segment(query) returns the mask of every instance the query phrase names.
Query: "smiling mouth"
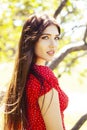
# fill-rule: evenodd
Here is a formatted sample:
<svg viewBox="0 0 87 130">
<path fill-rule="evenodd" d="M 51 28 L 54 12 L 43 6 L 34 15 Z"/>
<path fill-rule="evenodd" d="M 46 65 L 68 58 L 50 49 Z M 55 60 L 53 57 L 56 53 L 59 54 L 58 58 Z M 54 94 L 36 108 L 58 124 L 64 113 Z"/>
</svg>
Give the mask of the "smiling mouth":
<svg viewBox="0 0 87 130">
<path fill-rule="evenodd" d="M 53 51 L 48 51 L 47 54 L 51 56 L 53 56 L 55 52 Z"/>
</svg>

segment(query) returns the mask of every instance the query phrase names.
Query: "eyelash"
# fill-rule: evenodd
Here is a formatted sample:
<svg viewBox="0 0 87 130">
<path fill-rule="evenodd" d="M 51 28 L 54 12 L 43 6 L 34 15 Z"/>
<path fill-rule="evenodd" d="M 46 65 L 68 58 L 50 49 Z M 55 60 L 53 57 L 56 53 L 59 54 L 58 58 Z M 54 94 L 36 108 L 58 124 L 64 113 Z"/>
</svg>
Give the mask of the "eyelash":
<svg viewBox="0 0 87 130">
<path fill-rule="evenodd" d="M 59 40 L 59 39 L 58 35 L 56 38 L 55 36 L 55 40 Z"/>
<path fill-rule="evenodd" d="M 46 39 L 46 40 L 50 38 L 47 36 L 43 36 L 42 39 Z M 53 39 L 58 40 L 59 40 L 59 37 L 58 36 Z"/>
<path fill-rule="evenodd" d="M 42 39 L 46 39 L 46 40 L 50 37 L 46 36 L 43 36 Z"/>
</svg>

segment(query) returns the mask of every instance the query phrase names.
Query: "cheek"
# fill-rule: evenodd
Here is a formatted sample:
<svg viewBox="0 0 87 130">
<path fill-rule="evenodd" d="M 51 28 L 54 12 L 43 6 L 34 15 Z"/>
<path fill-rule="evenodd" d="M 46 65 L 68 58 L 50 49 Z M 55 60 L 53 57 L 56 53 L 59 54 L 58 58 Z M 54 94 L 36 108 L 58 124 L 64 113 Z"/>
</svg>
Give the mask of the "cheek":
<svg viewBox="0 0 87 130">
<path fill-rule="evenodd" d="M 35 47 L 35 55 L 37 56 L 42 55 L 42 54 L 44 51 L 44 46 L 42 44 L 38 43 Z"/>
</svg>

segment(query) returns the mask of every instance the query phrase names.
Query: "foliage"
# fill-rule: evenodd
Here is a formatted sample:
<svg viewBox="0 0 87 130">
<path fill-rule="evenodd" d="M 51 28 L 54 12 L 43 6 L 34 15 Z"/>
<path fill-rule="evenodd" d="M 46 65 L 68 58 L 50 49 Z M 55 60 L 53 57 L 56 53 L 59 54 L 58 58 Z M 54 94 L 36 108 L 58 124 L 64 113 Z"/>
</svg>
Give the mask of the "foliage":
<svg viewBox="0 0 87 130">
<path fill-rule="evenodd" d="M 41 13 L 42 12 L 46 12 L 50 15 L 54 15 L 55 11 L 64 0 L 16 0 L 0 0 L 0 48 L 0 63 L 2 62 L 6 62 L 4 67 L 3 68 L 0 66 L 1 77 L 0 78 L 0 85 L 5 86 L 5 88 L 3 87 L 0 88 L 4 90 L 6 87 L 6 82 L 8 82 L 8 77 L 10 80 L 10 75 L 12 74 L 13 64 L 13 60 L 10 66 L 9 65 L 7 61 L 12 60 L 14 57 L 18 42 L 19 42 L 20 35 L 22 27 L 23 24 L 26 18 L 31 14 L 35 12 Z M 78 44 L 78 42 L 83 40 L 84 37 L 85 27 L 87 23 L 87 18 L 84 16 L 87 16 L 87 12 L 85 9 L 87 2 L 87 0 L 65 0 L 67 1 L 63 8 L 57 16 L 58 23 L 60 24 L 61 28 L 61 39 L 60 37 L 58 52 L 65 46 L 68 45 L 75 43 Z M 87 63 L 87 53 L 84 54 L 84 49 L 83 51 L 79 51 L 70 53 L 64 58 L 59 66 L 55 68 L 54 72 L 55 72 L 58 77 L 59 77 L 63 74 L 65 74 L 64 80 L 65 78 L 66 82 L 65 83 L 63 79 L 63 85 L 68 87 L 69 85 L 72 92 L 74 88 L 76 92 L 76 86 L 78 92 L 78 88 L 80 92 L 85 91 L 86 93 L 86 89 L 84 90 L 84 89 L 87 85 L 86 78 L 83 77 L 87 77 L 87 68 L 85 63 Z M 74 110 L 71 114 L 71 112 L 70 110 L 70 114 L 68 117 L 67 115 L 67 126 L 71 124 L 75 124 L 74 121 L 77 122 L 76 121 L 74 116 L 77 116 L 77 112 L 76 114 Z M 78 79 L 79 83 L 80 84 L 73 84 L 78 80 L 74 77 L 78 75 L 77 74 L 82 76 L 82 77 Z M 75 73 L 71 75 L 73 76 L 69 78 L 69 76 L 67 79 L 67 73 L 70 77 L 69 73 L 70 75 L 73 71 Z M 73 108 L 77 107 L 80 111 L 79 106 L 77 101 L 77 106 L 75 104 Z M 79 69 L 78 64 L 82 64 L 82 68 L 80 67 Z M 84 85 L 81 86 L 81 84 L 84 80 Z M 70 115 L 74 118 L 74 120 L 69 117 L 71 116 Z M 71 82 L 70 78 L 74 81 Z M 87 126 L 83 128 L 84 130 Z M 64 84 L 67 82 L 67 85 Z M 80 100 L 84 101 L 82 99 L 82 98 Z M 0 114 L 2 114 L 2 110 L 1 112 Z M 0 121 L 1 123 L 1 119 L 0 117 Z M 86 62 L 83 64 L 81 63 Z M 82 5 L 84 4 L 85 6 Z M 71 97 L 71 92 L 70 94 Z M 9 71 L 8 70 L 9 67 Z"/>
<path fill-rule="evenodd" d="M 0 62 L 8 61 L 13 59 L 14 57 L 18 42 L 19 42 L 20 35 L 22 27 L 23 24 L 26 18 L 31 14 L 35 12 L 39 13 L 43 12 L 47 12 L 49 15 L 53 15 L 58 7 L 60 6 L 63 1 L 62 0 L 56 1 L 58 0 L 50 0 L 50 3 L 49 0 L 20 0 L 1 0 L 0 3 L 0 31 L 1 29 L 0 38 Z M 61 38 L 59 42 L 59 46 L 58 51 L 66 45 L 69 45 L 82 40 L 84 36 L 85 24 L 85 22 L 82 23 L 82 19 L 84 19 L 83 11 L 84 10 L 80 8 L 80 3 L 81 2 L 77 1 L 66 0 L 66 4 L 65 5 L 57 17 L 58 23 L 60 24 L 61 28 Z M 63 72 L 67 72 L 69 73 L 71 68 L 78 64 L 78 53 L 79 54 L 84 52 L 81 51 L 77 52 L 73 52 L 71 53 L 64 59 L 59 67 L 59 75 L 60 75 L 62 69 Z M 72 62 L 73 60 L 74 58 L 74 62 Z M 75 58 L 76 56 L 77 58 Z"/>
<path fill-rule="evenodd" d="M 15 48 L 16 50 L 15 46 L 16 47 L 19 40 L 21 30 L 23 23 L 26 18 L 27 17 L 31 14 L 35 12 L 41 12 L 48 9 L 50 7 L 48 0 L 44 1 L 45 0 L 20 0 L 22 1 L 18 0 L 2 0 L 0 3 L 0 29 L 2 32 L 0 35 L 0 61 L 5 61 L 12 57 L 15 53 Z M 55 5 L 56 1 L 51 0 Z M 52 7 L 52 4 L 51 5 Z M 49 4 L 49 7 L 48 6 Z M 51 10 L 52 12 L 52 9 Z"/>
</svg>

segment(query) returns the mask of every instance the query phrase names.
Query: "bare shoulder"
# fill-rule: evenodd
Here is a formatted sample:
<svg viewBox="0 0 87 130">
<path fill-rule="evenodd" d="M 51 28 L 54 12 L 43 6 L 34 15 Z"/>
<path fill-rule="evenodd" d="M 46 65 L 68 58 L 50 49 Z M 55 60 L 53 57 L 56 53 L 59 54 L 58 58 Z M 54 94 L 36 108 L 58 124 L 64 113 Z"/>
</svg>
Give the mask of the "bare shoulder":
<svg viewBox="0 0 87 130">
<path fill-rule="evenodd" d="M 62 122 L 60 109 L 59 98 L 58 93 L 55 88 L 52 88 L 49 92 L 44 95 L 38 98 L 40 99 L 38 100 L 41 111 L 44 121 L 46 125 L 46 129 L 49 130 L 50 129 L 51 130 L 55 129 L 56 130 L 63 130 Z M 43 104 L 43 109 L 42 107 Z M 43 102 L 44 100 L 44 104 Z"/>
</svg>

